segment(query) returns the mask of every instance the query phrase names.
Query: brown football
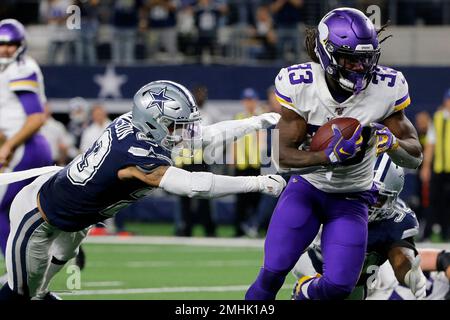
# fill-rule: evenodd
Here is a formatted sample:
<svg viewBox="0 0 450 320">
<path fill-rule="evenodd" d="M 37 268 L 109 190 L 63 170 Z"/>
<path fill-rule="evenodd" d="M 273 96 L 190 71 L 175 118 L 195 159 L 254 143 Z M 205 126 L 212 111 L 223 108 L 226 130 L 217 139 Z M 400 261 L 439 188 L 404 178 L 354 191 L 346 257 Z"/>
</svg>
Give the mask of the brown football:
<svg viewBox="0 0 450 320">
<path fill-rule="evenodd" d="M 313 136 L 311 142 L 310 147 L 310 151 L 321 151 L 326 149 L 332 139 L 334 134 L 332 128 L 333 124 L 337 125 L 345 139 L 350 139 L 360 122 L 356 119 L 348 117 L 343 117 L 341 118 L 336 118 L 326 123 L 319 128 Z"/>
</svg>

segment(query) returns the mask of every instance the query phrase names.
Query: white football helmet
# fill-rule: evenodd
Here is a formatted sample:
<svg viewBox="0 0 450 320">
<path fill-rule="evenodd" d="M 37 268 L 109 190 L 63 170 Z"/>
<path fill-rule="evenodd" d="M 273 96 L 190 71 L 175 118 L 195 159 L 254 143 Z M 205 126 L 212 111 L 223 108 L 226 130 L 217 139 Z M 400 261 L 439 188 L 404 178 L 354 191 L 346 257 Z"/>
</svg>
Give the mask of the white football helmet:
<svg viewBox="0 0 450 320">
<path fill-rule="evenodd" d="M 378 200 L 376 204 L 369 208 L 369 221 L 373 221 L 383 216 L 387 216 L 391 214 L 395 203 L 404 186 L 405 175 L 403 169 L 394 163 L 386 153 L 385 153 L 377 159 L 375 167 L 374 178 L 374 182 L 379 191 Z"/>
<path fill-rule="evenodd" d="M 0 21 L 0 43 L 11 44 L 16 44 L 18 48 L 15 52 L 11 57 L 0 57 L 0 70 L 4 70 L 8 65 L 17 60 L 25 53 L 27 47 L 26 42 L 26 34 L 24 26 L 18 21 L 14 19 L 5 19 Z"/>
</svg>

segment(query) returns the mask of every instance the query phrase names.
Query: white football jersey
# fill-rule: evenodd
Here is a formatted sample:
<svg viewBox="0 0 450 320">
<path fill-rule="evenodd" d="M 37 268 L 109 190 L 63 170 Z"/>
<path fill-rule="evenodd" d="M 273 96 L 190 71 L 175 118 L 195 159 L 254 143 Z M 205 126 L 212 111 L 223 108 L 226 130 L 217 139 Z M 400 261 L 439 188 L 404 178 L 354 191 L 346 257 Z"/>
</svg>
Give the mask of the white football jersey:
<svg viewBox="0 0 450 320">
<path fill-rule="evenodd" d="M 334 167 L 332 171 L 321 169 L 309 174 L 301 175 L 308 181 L 317 188 L 323 191 L 333 193 L 365 191 L 371 189 L 373 178 L 373 170 L 375 159 L 375 137 L 369 123 L 380 122 L 395 112 L 406 108 L 410 103 L 407 83 L 402 73 L 390 68 L 378 66 L 375 74 L 368 87 L 357 95 L 353 95 L 342 103 L 335 102 L 326 84 L 325 73 L 319 64 L 312 62 L 303 64 L 295 65 L 281 69 L 275 80 L 276 92 L 277 99 L 282 106 L 295 112 L 305 119 L 308 124 L 308 136 L 303 147 L 307 149 L 311 137 L 318 128 L 332 119 L 340 117 L 350 117 L 359 120 L 363 127 L 363 143 L 361 151 L 342 165 Z"/>
<path fill-rule="evenodd" d="M 29 91 L 37 93 L 43 105 L 46 101 L 43 78 L 41 71 L 35 60 L 25 55 L 20 61 L 16 61 L 8 65 L 6 69 L 0 73 L 0 131 L 9 138 L 19 131 L 22 127 L 25 121 L 27 116 L 22 105 L 15 92 L 22 91 Z"/>
</svg>

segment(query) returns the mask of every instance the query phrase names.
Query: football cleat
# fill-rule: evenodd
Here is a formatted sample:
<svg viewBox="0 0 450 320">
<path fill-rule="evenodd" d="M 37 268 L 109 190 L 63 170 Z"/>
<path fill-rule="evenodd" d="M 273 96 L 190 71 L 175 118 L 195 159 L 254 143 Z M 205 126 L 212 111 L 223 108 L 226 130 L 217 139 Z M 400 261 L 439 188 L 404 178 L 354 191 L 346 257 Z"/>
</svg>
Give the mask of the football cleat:
<svg viewBox="0 0 450 320">
<path fill-rule="evenodd" d="M 61 298 L 57 295 L 56 294 L 49 291 L 43 295 L 39 295 L 35 297 L 34 297 L 30 300 L 34 300 L 51 301 L 58 301 L 63 299 Z"/>
<path fill-rule="evenodd" d="M 318 273 L 314 276 L 304 276 L 297 280 L 297 281 L 294 286 L 291 298 L 291 300 L 304 300 L 308 298 L 302 291 L 302 286 L 308 283 L 317 278 L 321 277 L 322 276 Z"/>
</svg>

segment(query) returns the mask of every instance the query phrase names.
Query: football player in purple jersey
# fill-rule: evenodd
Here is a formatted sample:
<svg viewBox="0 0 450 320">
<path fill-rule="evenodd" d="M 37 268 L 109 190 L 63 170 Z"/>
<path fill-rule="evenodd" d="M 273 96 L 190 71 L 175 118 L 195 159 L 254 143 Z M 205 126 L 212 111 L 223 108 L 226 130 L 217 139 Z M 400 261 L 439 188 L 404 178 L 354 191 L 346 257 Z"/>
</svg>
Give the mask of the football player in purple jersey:
<svg viewBox="0 0 450 320">
<path fill-rule="evenodd" d="M 279 199 L 270 223 L 265 243 L 263 265 L 256 279 L 246 293 L 246 300 L 270 300 L 275 298 L 287 275 L 304 251 L 314 239 L 321 224 L 323 228 L 321 239 L 325 271 L 321 277 L 311 277 L 303 282 L 299 291 L 298 299 L 342 299 L 347 297 L 356 285 L 365 258 L 368 224 L 368 208 L 376 202 L 376 188 L 373 184 L 373 168 L 377 153 L 387 152 L 394 162 L 403 167 L 416 168 L 421 164 L 422 150 L 415 129 L 402 111 L 410 104 L 407 82 L 402 73 L 396 70 L 378 65 L 381 49 L 377 31 L 373 24 L 361 11 L 350 8 L 337 8 L 326 14 L 319 23 L 317 30 L 309 31 L 306 38 L 307 50 L 312 61 L 283 68 L 275 78 L 276 96 L 282 107 L 281 118 L 277 126 L 279 130 L 279 167 L 284 168 L 294 168 L 303 169 L 302 174 L 292 175 L 287 187 Z M 349 117 L 357 119 L 361 124 L 347 141 L 337 127 L 333 127 L 334 137 L 324 151 L 312 152 L 308 150 L 310 138 L 320 126 L 337 117 Z"/>
</svg>

